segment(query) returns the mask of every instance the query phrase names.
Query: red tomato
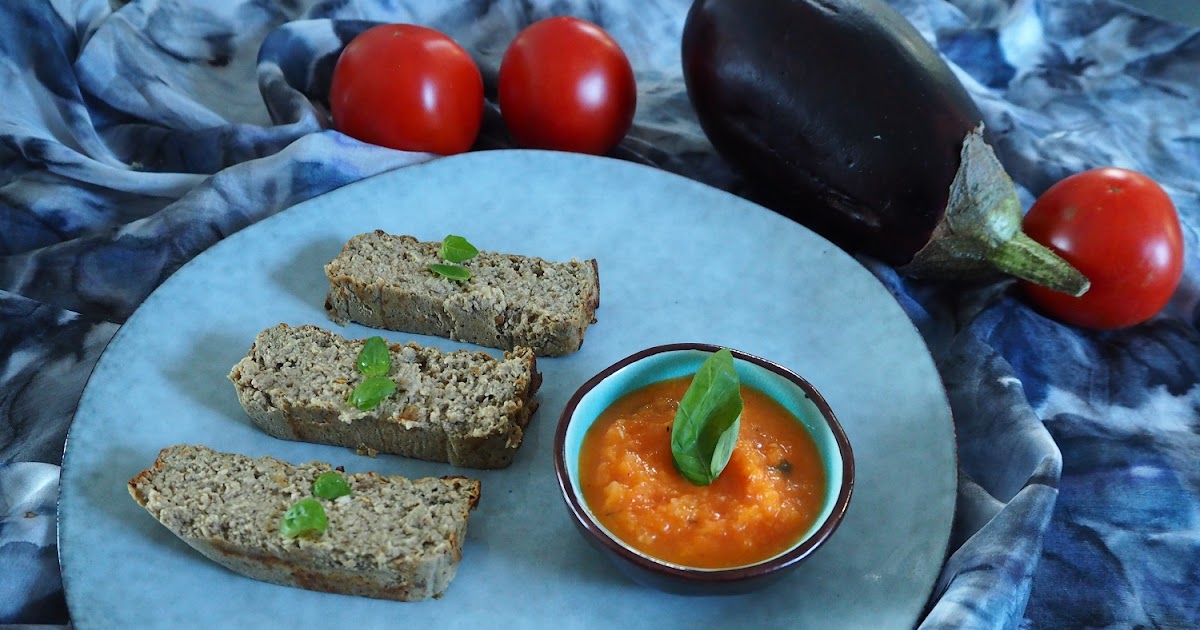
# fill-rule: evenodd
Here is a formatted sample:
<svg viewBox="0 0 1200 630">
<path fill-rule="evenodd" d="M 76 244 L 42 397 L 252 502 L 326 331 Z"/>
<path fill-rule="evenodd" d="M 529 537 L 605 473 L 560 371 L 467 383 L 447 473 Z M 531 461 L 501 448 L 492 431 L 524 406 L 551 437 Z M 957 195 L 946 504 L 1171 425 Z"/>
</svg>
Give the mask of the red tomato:
<svg viewBox="0 0 1200 630">
<path fill-rule="evenodd" d="M 621 140 L 630 128 L 636 107 L 636 84 L 630 63 L 619 45 L 599 26 L 574 17 L 560 16 L 541 20 L 524 29 L 506 49 L 499 71 L 499 101 L 502 115 L 514 139 L 522 146 L 594 154 L 606 154 Z"/>
<path fill-rule="evenodd" d="M 407 24 L 387 24 L 370 28 L 353 39 L 340 55 L 333 73 L 330 98 L 334 127 L 344 133 L 365 142 L 401 150 L 453 154 L 468 151 L 479 133 L 484 105 L 482 75 L 469 54 L 449 37 L 433 29 Z"/>
<path fill-rule="evenodd" d="M 1077 326 L 1099 329 L 1114 329 L 1142 323 L 1159 312 L 1175 291 L 1183 271 L 1183 237 L 1177 212 L 1168 195 L 1156 182 L 1137 172 L 1112 167 L 1095 169 L 1069 176 L 1051 187 L 1035 202 L 1024 219 L 1024 231 L 1035 240 L 1047 246 L 1073 265 L 1091 281 L 1091 288 L 1079 298 L 1023 282 L 1028 295 L 1039 308 L 1054 318 Z"/>
</svg>

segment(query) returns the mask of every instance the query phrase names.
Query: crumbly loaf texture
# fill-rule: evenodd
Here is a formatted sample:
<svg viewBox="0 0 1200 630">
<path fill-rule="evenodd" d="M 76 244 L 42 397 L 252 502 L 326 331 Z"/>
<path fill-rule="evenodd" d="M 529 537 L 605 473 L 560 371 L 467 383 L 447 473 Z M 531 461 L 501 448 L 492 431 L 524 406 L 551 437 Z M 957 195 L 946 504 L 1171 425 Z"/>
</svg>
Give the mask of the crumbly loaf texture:
<svg viewBox="0 0 1200 630">
<path fill-rule="evenodd" d="M 480 482 L 463 477 L 409 479 L 372 473 L 345 475 L 353 493 L 333 500 L 319 499 L 328 517 L 327 531 L 319 537 L 283 538 L 279 529 L 286 510 L 300 499 L 311 497 L 311 486 L 317 476 L 332 469 L 328 464 L 315 462 L 296 466 L 268 457 L 256 459 L 237 454 L 219 453 L 203 446 L 175 445 L 162 450 L 153 466 L 128 482 L 131 496 L 173 533 L 214 562 L 253 579 L 305 589 L 411 602 L 441 596 L 455 575 L 462 555 L 469 513 L 479 502 Z"/>
<path fill-rule="evenodd" d="M 412 343 L 389 344 L 392 367 L 388 375 L 397 385 L 397 391 L 369 410 L 363 411 L 346 402 L 351 392 L 364 378 L 355 365 L 365 340 L 350 340 L 311 325 L 293 327 L 283 324 L 261 331 L 247 354 L 229 373 L 241 404 L 256 425 L 277 438 L 338 445 L 477 468 L 501 468 L 509 465 L 523 440 L 524 430 L 538 405 L 536 394 L 541 382 L 532 349 L 519 347 L 498 359 L 480 351 L 444 352 Z"/>
<path fill-rule="evenodd" d="M 343 325 L 351 321 L 372 327 L 438 336 L 496 348 L 530 347 L 540 356 L 560 356 L 578 350 L 599 305 L 599 276 L 595 259 L 556 263 L 533 257 L 484 252 L 462 264 L 472 275 L 465 283 L 449 279 L 428 270 L 429 263 L 439 263 L 440 242 L 421 242 L 410 236 L 396 236 L 377 231 L 353 237 L 336 258 L 324 267 L 331 286 L 324 306 L 331 320 Z"/>
</svg>

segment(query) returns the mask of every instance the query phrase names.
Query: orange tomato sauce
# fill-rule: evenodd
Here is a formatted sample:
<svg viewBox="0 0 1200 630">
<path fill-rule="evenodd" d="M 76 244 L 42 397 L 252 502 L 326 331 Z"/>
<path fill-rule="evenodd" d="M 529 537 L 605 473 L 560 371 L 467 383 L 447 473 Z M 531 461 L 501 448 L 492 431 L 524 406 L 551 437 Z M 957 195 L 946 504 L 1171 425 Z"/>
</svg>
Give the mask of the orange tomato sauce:
<svg viewBox="0 0 1200 630">
<path fill-rule="evenodd" d="M 806 429 L 788 410 L 762 392 L 743 384 L 741 388 L 744 405 L 737 443 L 727 466 L 710 486 L 697 486 L 686 480 L 674 467 L 669 433 L 679 401 L 693 378 L 689 376 L 658 382 L 625 395 L 603 412 L 584 436 L 580 456 L 580 483 L 588 508 L 609 531 L 630 546 L 650 556 L 676 564 L 709 569 L 732 568 L 768 559 L 791 547 L 812 525 L 820 511 L 827 481 L 817 448 Z"/>
</svg>

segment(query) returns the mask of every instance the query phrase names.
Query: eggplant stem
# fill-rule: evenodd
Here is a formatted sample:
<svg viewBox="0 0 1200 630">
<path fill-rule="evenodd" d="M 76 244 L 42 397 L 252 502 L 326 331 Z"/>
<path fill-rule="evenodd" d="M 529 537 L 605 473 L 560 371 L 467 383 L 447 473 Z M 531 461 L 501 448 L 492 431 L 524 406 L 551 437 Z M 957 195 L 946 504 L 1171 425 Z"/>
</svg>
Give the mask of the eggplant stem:
<svg viewBox="0 0 1200 630">
<path fill-rule="evenodd" d="M 1077 297 L 1083 295 L 1090 287 L 1090 281 L 1081 273 L 1048 248 L 1034 240 L 1023 232 L 1018 231 L 985 256 L 1000 271 L 1041 286 Z"/>
<path fill-rule="evenodd" d="M 1022 213 L 1015 186 L 989 145 L 983 140 L 983 125 L 967 133 L 963 143 L 960 166 L 951 185 L 945 214 L 933 231 L 928 242 L 901 271 L 916 277 L 967 279 L 1002 272 L 1041 286 L 1075 296 L 1082 295 L 1090 286 L 1088 279 L 1068 262 L 1021 231 Z"/>
</svg>

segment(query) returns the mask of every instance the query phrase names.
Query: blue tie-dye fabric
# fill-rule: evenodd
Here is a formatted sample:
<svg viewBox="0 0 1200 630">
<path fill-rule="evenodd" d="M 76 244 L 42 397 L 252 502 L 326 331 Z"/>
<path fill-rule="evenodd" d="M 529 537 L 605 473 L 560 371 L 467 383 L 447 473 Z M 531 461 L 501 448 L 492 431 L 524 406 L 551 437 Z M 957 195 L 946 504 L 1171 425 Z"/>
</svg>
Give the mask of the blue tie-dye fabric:
<svg viewBox="0 0 1200 630">
<path fill-rule="evenodd" d="M 219 2 L 192 0 L 25 0 L 0 3 L 0 495 L 0 623 L 67 624 L 54 547 L 54 504 L 63 438 L 89 370 L 121 322 L 171 272 L 222 237 L 302 200 L 370 175 L 434 158 L 364 145 L 330 130 L 325 102 L 333 62 L 343 43 L 374 21 L 407 21 L 433 26 L 452 35 L 477 57 L 492 95 L 499 56 L 520 27 L 548 14 L 574 14 L 602 24 L 624 45 L 637 71 L 640 94 L 635 128 L 614 155 L 649 163 L 738 193 L 741 182 L 714 153 L 694 120 L 679 73 L 678 46 L 687 0 L 230 0 Z M 952 63 L 986 115 L 998 154 L 1017 182 L 1026 203 L 1060 177 L 1097 165 L 1119 165 L 1147 172 L 1166 186 L 1182 216 L 1189 254 L 1183 283 L 1163 315 L 1148 324 L 1116 332 L 1081 332 L 1046 319 L 1029 309 L 1009 283 L 959 290 L 908 280 L 872 260 L 863 262 L 892 290 L 925 337 L 945 382 L 956 419 L 962 481 L 951 549 L 923 628 L 1200 628 L 1200 257 L 1196 256 L 1200 210 L 1200 33 L 1147 17 L 1110 0 L 892 0 Z M 509 146 L 493 103 L 478 148 Z"/>
</svg>

